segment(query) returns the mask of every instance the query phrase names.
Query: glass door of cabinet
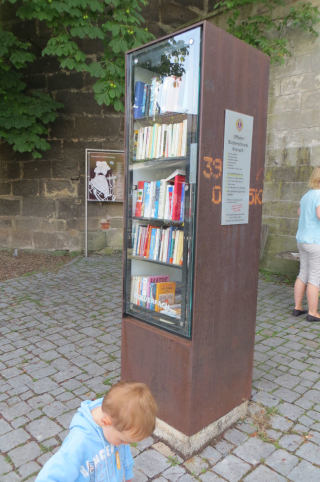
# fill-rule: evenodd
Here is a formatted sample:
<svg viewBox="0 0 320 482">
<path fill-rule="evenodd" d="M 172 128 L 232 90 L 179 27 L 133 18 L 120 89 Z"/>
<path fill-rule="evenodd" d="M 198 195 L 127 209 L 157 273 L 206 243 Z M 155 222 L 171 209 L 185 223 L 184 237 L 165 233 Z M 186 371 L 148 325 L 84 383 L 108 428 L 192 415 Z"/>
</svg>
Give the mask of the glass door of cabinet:
<svg viewBox="0 0 320 482">
<path fill-rule="evenodd" d="M 126 114 L 127 130 L 127 188 L 125 256 L 125 313 L 146 322 L 187 337 L 191 337 L 191 324 L 193 280 L 193 251 L 195 220 L 196 183 L 198 156 L 198 125 L 201 45 L 201 27 L 197 27 L 127 54 L 127 110 Z"/>
</svg>

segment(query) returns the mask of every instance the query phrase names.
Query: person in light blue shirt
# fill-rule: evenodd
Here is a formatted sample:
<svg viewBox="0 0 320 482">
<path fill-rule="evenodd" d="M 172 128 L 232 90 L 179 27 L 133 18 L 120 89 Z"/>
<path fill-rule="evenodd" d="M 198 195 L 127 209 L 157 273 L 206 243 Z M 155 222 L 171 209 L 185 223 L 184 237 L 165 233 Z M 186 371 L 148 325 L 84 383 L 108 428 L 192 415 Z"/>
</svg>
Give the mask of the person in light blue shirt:
<svg viewBox="0 0 320 482">
<path fill-rule="evenodd" d="M 128 444 L 139 441 L 150 435 L 154 430 L 157 405 L 149 389 L 144 383 L 130 382 L 119 382 L 111 388 L 104 398 L 93 401 L 84 401 L 73 418 L 70 425 L 70 431 L 59 450 L 48 460 L 36 478 L 36 482 L 110 482 L 131 481 L 133 477 L 133 458 Z"/>
<path fill-rule="evenodd" d="M 306 320 L 312 322 L 316 322 L 320 321 L 320 315 L 318 311 L 318 302 L 320 279 L 320 167 L 316 167 L 313 171 L 310 178 L 309 183 L 310 190 L 302 197 L 298 211 L 299 217 L 298 230 L 296 236 L 300 257 L 300 270 L 294 286 L 294 293 L 295 307 L 292 313 L 295 317 L 307 313 Z M 305 291 L 307 296 L 308 311 L 304 310 L 302 306 Z"/>
</svg>

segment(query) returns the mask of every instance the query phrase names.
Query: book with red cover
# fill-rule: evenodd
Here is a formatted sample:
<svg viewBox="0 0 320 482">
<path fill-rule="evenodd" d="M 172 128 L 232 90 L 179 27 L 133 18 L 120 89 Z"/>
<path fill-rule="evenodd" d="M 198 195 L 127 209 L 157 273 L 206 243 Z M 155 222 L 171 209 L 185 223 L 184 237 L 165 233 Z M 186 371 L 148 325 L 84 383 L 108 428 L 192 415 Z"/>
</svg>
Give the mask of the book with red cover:
<svg viewBox="0 0 320 482">
<path fill-rule="evenodd" d="M 143 214 L 142 210 L 143 206 L 143 200 L 144 186 L 144 182 L 146 181 L 138 181 L 137 191 L 137 195 L 135 211 L 135 217 L 141 217 Z"/>
<path fill-rule="evenodd" d="M 173 199 L 172 202 L 172 220 L 179 221 L 181 217 L 181 199 L 182 195 L 183 185 L 185 182 L 185 176 L 181 175 L 176 175 L 174 179 Z"/>
</svg>

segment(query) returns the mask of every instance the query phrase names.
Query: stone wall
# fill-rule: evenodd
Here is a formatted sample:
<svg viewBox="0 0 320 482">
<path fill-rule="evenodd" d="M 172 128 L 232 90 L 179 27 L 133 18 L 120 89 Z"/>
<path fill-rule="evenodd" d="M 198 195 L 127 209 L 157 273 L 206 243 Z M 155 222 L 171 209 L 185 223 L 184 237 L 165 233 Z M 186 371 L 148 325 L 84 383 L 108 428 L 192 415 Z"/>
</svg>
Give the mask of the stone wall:
<svg viewBox="0 0 320 482">
<path fill-rule="evenodd" d="M 49 140 L 52 147 L 50 151 L 46 152 L 41 160 L 33 160 L 31 156 L 16 154 L 6 145 L 0 145 L 0 248 L 13 248 L 47 250 L 63 250 L 78 251 L 84 248 L 85 184 L 85 148 L 122 150 L 124 146 L 123 134 L 124 128 L 124 116 L 109 108 L 99 107 L 93 98 L 90 79 L 84 74 L 59 71 L 56 62 L 45 57 L 29 70 L 29 80 L 32 87 L 49 90 L 57 100 L 64 103 L 64 108 L 50 130 Z M 123 208 L 122 203 L 96 203 L 88 203 L 88 239 L 89 249 L 97 250 L 107 246 L 120 249 L 122 245 Z M 188 21 L 207 12 L 207 0 L 169 2 L 162 0 L 152 0 L 144 12 L 149 28 L 156 36 L 160 36 Z M 23 26 L 25 39 L 34 37 L 34 25 L 27 24 Z M 93 52 L 101 47 L 89 41 L 85 47 Z M 37 29 L 38 38 L 37 43 L 41 44 L 43 34 L 38 24 Z M 101 220 L 108 220 L 109 228 L 105 230 L 101 229 Z"/>
<path fill-rule="evenodd" d="M 308 179 L 314 166 L 320 165 L 320 45 L 320 37 L 314 38 L 304 33 L 295 33 L 289 37 L 293 53 L 292 57 L 288 58 L 284 65 L 271 67 L 268 118 L 268 131 L 263 202 L 263 223 L 268 224 L 268 236 L 261 265 L 268 269 L 285 273 L 295 273 L 298 267 L 298 263 L 277 257 L 279 253 L 297 250 L 295 237 L 298 220 L 297 211 L 301 196 L 306 192 Z M 314 5 L 320 7 L 320 0 L 312 0 Z M 320 26 L 316 27 L 320 34 Z"/>
<path fill-rule="evenodd" d="M 17 248 L 59 250 L 82 250 L 84 245 L 84 182 L 85 148 L 110 149 L 123 149 L 124 117 L 111 109 L 99 107 L 93 99 L 90 80 L 85 74 L 60 72 L 53 61 L 43 58 L 30 74 L 32 85 L 49 90 L 66 105 L 50 131 L 51 151 L 46 152 L 42 160 L 33 160 L 29 155 L 16 155 L 5 145 L 0 146 L 0 248 Z M 265 180 L 263 202 L 263 223 L 268 226 L 268 235 L 262 262 L 264 267 L 278 271 L 296 270 L 296 266 L 276 257 L 279 252 L 295 249 L 295 235 L 297 224 L 297 209 L 299 200 L 306 188 L 306 183 L 313 166 L 320 163 L 320 58 L 319 54 L 320 38 L 315 39 L 306 34 L 296 33 L 290 37 L 293 54 L 284 65 L 271 67 Z M 157 37 L 177 29 L 186 23 L 196 21 L 208 13 L 208 0 L 151 0 L 143 13 L 149 28 Z M 88 203 L 89 249 L 99 249 L 105 246 L 122 248 L 122 204 L 102 203 Z M 108 230 L 101 230 L 100 223 L 104 218 L 110 223 Z M 214 22 L 223 27 L 225 19 L 216 17 Z M 100 46 L 89 43 L 92 52 Z M 320 0 L 313 0 L 314 5 L 320 6 Z M 286 3 L 294 4 L 295 0 Z"/>
</svg>

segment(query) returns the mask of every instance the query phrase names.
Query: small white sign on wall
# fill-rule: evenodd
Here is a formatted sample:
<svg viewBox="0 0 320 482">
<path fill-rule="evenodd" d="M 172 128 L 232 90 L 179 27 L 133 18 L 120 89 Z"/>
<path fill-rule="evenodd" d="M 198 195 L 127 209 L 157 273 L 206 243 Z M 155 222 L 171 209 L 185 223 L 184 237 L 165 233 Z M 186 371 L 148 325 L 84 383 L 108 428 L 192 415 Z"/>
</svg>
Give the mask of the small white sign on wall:
<svg viewBox="0 0 320 482">
<path fill-rule="evenodd" d="M 225 110 L 225 126 L 224 143 L 223 166 L 222 191 L 222 200 L 221 225 L 248 224 L 249 206 L 249 199 L 250 177 L 251 159 L 252 143 L 253 123 L 254 117 L 229 110 Z"/>
</svg>

